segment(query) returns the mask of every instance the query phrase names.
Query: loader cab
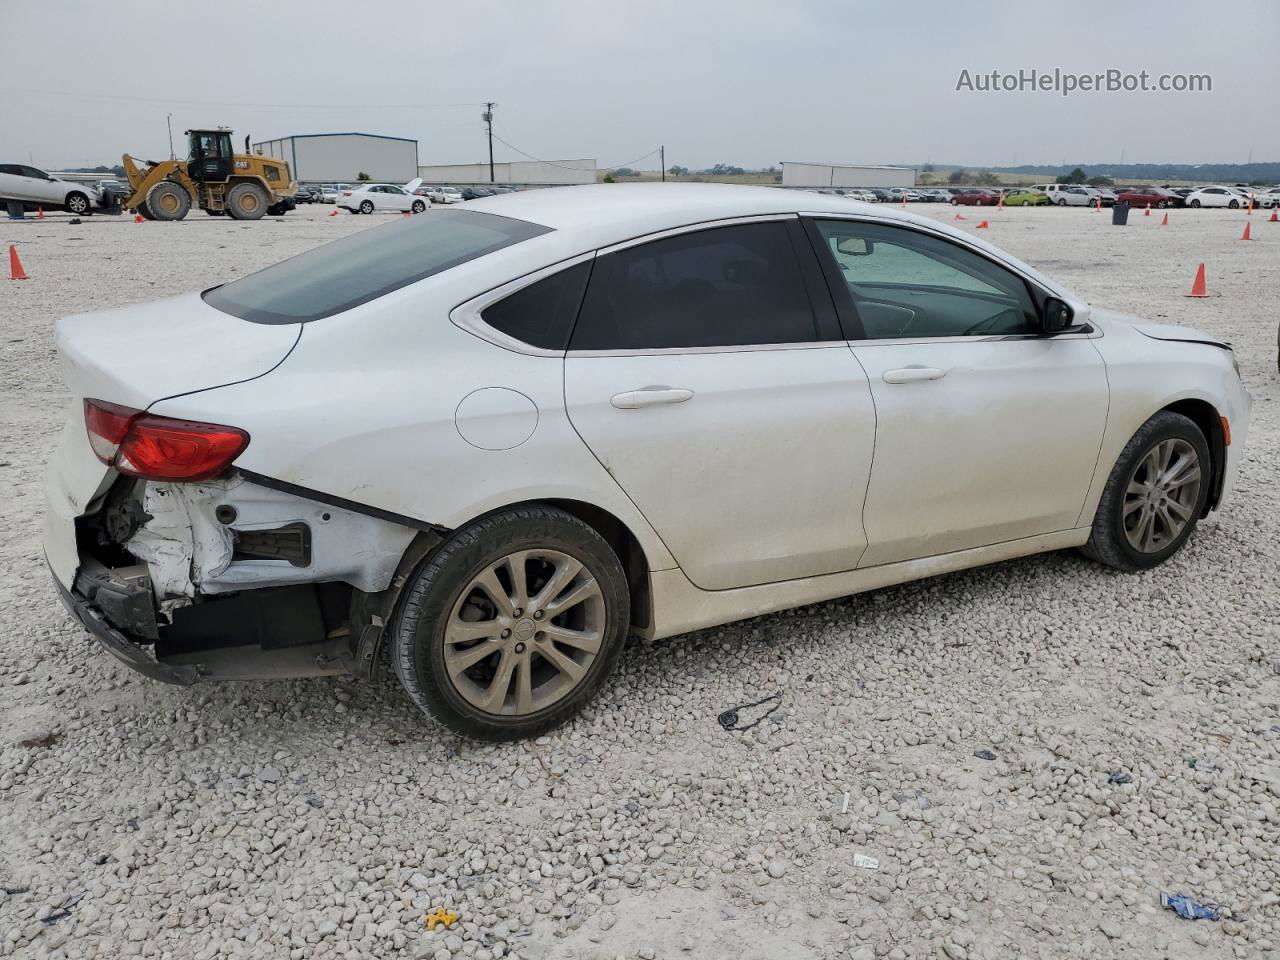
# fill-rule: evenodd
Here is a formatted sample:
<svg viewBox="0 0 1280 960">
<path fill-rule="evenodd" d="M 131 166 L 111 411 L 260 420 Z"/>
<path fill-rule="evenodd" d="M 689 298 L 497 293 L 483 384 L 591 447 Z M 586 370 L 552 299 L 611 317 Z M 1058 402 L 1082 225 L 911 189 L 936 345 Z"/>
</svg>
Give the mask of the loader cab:
<svg viewBox="0 0 1280 960">
<path fill-rule="evenodd" d="M 188 174 L 192 180 L 202 182 L 224 182 L 230 179 L 233 171 L 234 155 L 230 130 L 188 130 L 189 142 Z"/>
</svg>

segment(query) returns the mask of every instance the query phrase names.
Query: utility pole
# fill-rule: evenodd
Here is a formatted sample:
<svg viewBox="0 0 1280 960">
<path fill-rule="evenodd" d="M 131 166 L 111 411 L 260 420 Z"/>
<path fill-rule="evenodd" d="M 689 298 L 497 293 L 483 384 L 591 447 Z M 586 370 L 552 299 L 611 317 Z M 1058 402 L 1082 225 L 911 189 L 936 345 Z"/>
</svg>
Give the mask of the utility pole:
<svg viewBox="0 0 1280 960">
<path fill-rule="evenodd" d="M 485 102 L 486 110 L 482 116 L 487 125 L 489 162 L 490 182 L 495 182 L 493 151 L 492 116 L 492 112 L 495 102 Z"/>
<path fill-rule="evenodd" d="M 171 161 L 176 158 L 174 151 L 171 120 L 173 114 L 169 113 L 167 115 L 167 120 L 169 143 L 170 147 Z"/>
<path fill-rule="evenodd" d="M 665 145 L 660 145 L 660 154 L 661 176 L 662 183 L 666 181 L 665 149 Z"/>
</svg>

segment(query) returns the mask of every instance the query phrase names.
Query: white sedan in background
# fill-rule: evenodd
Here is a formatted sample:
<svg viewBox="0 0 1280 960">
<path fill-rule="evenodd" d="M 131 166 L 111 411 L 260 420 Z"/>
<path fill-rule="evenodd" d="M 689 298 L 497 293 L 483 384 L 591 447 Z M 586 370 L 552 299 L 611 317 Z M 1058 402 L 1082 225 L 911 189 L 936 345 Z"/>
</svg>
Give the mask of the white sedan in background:
<svg viewBox="0 0 1280 960">
<path fill-rule="evenodd" d="M 1227 187 L 1215 185 L 1194 190 L 1185 199 L 1185 206 L 1194 208 L 1205 207 L 1219 207 L 1238 208 L 1247 206 L 1248 198 L 1232 189 Z"/>
<path fill-rule="evenodd" d="M 145 674 L 169 682 L 374 672 L 385 653 L 414 702 L 456 732 L 491 740 L 534 736 L 568 719 L 598 691 L 617 662 L 628 633 L 659 639 L 780 609 L 1045 551 L 1073 548 L 1122 571 L 1151 569 L 1179 551 L 1205 515 L 1225 503 L 1243 455 L 1251 406 L 1229 346 L 1208 334 L 1091 308 L 1056 281 L 972 235 L 886 205 L 852 205 L 841 196 L 705 184 L 576 186 L 492 197 L 360 232 L 199 294 L 61 320 L 56 337 L 75 405 L 48 472 L 44 550 L 65 604 L 111 653 Z"/>
<path fill-rule="evenodd" d="M 90 183 L 62 180 L 30 165 L 14 164 L 0 164 L 0 207 L 11 201 L 23 204 L 24 210 L 47 209 L 61 209 L 76 215 L 88 214 L 95 208 L 101 208 L 104 203 L 103 192 L 98 185 Z"/>
<path fill-rule="evenodd" d="M 425 198 L 412 193 L 411 189 L 391 184 L 365 184 L 360 186 L 340 191 L 336 200 L 338 206 L 353 213 L 371 214 L 375 212 L 401 212 L 422 213 L 426 208 L 429 201 Z"/>
</svg>

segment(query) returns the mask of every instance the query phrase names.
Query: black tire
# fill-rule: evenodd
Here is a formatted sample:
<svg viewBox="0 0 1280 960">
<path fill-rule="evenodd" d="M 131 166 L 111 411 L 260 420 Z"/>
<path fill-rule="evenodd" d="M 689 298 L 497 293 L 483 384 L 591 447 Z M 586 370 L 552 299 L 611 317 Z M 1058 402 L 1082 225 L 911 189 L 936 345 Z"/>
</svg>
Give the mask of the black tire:
<svg viewBox="0 0 1280 960">
<path fill-rule="evenodd" d="M 162 181 L 151 188 L 147 195 L 146 204 L 157 221 L 178 221 L 184 219 L 191 207 L 191 199 L 187 190 L 180 185 L 171 181 Z"/>
<path fill-rule="evenodd" d="M 951 205 L 958 205 L 958 201 L 957 199 L 953 197 L 950 201 Z"/>
<path fill-rule="evenodd" d="M 418 200 L 413 202 L 411 209 L 412 214 L 421 214 L 426 208 L 425 202 Z"/>
<path fill-rule="evenodd" d="M 411 577 L 390 627 L 390 655 L 394 669 L 411 698 L 426 714 L 458 734 L 484 740 L 505 741 L 534 737 L 563 723 L 593 697 L 613 671 L 623 649 L 630 619 L 628 584 L 620 562 L 608 543 L 588 525 L 560 509 L 532 504 L 488 516 L 460 530 L 434 552 Z M 445 629 L 456 606 L 465 599 L 474 578 L 501 557 L 522 549 L 551 549 L 576 559 L 599 585 L 605 611 L 601 645 L 582 678 L 562 697 L 538 712 L 507 717 L 483 711 L 459 693 L 445 666 Z"/>
<path fill-rule="evenodd" d="M 359 204 L 359 212 L 363 214 L 369 215 L 374 212 L 374 205 L 372 201 L 366 199 Z"/>
<path fill-rule="evenodd" d="M 284 201 L 268 206 L 267 214 L 274 217 L 284 216 L 290 208 Z"/>
<path fill-rule="evenodd" d="M 79 216 L 90 214 L 90 202 L 87 195 L 79 191 L 73 191 L 64 196 L 64 210 L 69 213 Z"/>
<path fill-rule="evenodd" d="M 1146 421 L 1125 446 L 1112 469 L 1098 506 L 1089 541 L 1081 550 L 1085 555 L 1104 564 L 1126 571 L 1149 569 L 1162 563 L 1179 550 L 1196 528 L 1210 491 L 1212 472 L 1212 460 L 1207 440 L 1197 425 L 1184 415 L 1162 410 Z M 1182 440 L 1190 444 L 1199 460 L 1200 481 L 1190 518 L 1180 532 L 1158 550 L 1143 553 L 1132 546 L 1125 533 L 1125 493 L 1140 464 L 1155 447 L 1166 440 Z"/>
<path fill-rule="evenodd" d="M 1066 207 L 1067 203 L 1065 198 L 1060 197 L 1057 201 L 1057 205 Z"/>
<path fill-rule="evenodd" d="M 1238 209 L 1240 206 L 1239 202 L 1233 199 L 1229 201 L 1228 207 L 1231 209 Z"/>
<path fill-rule="evenodd" d="M 1189 206 L 1193 208 L 1201 208 L 1201 203 L 1199 199 L 1191 199 Z"/>
<path fill-rule="evenodd" d="M 218 210 L 210 209 L 206 208 L 204 212 L 209 216 L 218 217 L 225 216 L 227 211 L 223 210 Z"/>
<path fill-rule="evenodd" d="M 242 182 L 232 186 L 227 195 L 227 210 L 231 217 L 238 220 L 257 220 L 263 218 L 271 204 L 267 192 L 257 184 Z"/>
<path fill-rule="evenodd" d="M 137 206 L 136 209 L 137 214 L 142 216 L 146 220 L 154 220 L 155 218 L 144 200 L 144 201 Z"/>
</svg>

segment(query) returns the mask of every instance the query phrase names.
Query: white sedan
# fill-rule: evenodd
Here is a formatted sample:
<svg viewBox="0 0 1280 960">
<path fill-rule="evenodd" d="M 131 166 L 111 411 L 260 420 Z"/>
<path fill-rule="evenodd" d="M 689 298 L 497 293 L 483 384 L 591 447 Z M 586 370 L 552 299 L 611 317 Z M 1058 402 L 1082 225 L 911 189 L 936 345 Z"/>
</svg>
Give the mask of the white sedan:
<svg viewBox="0 0 1280 960">
<path fill-rule="evenodd" d="M 62 180 L 30 165 L 16 164 L 0 164 L 0 207 L 11 201 L 21 204 L 25 210 L 46 209 L 61 209 L 73 214 L 82 215 L 104 206 L 103 192 L 97 184 Z"/>
<path fill-rule="evenodd" d="M 429 201 L 425 198 L 412 193 L 411 189 L 391 184 L 365 184 L 360 186 L 340 191 L 336 200 L 338 206 L 353 213 L 371 214 L 375 212 L 401 212 L 422 213 L 426 208 Z"/>
<path fill-rule="evenodd" d="M 1195 208 L 1204 207 L 1219 207 L 1238 208 L 1247 206 L 1248 198 L 1230 188 L 1215 185 L 1198 189 L 1191 192 L 1185 199 L 1186 206 Z"/>
<path fill-rule="evenodd" d="M 67 607 L 113 654 L 148 675 L 168 682 L 374 672 L 384 656 L 419 707 L 457 732 L 490 740 L 533 736 L 568 719 L 599 690 L 619 658 L 627 633 L 663 638 L 758 614 L 1045 551 L 1074 548 L 1113 568 L 1141 571 L 1166 561 L 1227 498 L 1244 451 L 1251 404 L 1229 347 L 1210 335 L 1092 308 L 1054 280 L 968 233 L 890 207 L 851 205 L 844 198 L 745 186 L 651 184 L 571 187 L 496 196 L 361 232 L 197 294 L 61 320 L 56 338 L 76 404 L 48 473 L 44 550 Z"/>
</svg>

